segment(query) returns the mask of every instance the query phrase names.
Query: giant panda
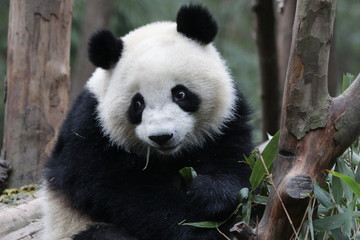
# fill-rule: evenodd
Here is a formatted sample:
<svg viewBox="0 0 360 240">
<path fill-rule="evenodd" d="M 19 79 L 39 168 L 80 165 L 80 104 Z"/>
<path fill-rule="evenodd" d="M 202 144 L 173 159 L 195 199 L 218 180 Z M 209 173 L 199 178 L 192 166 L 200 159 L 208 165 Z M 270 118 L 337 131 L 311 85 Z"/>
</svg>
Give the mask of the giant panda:
<svg viewBox="0 0 360 240">
<path fill-rule="evenodd" d="M 251 170 L 244 162 L 243 155 L 249 155 L 252 149 L 251 127 L 248 123 L 250 111 L 248 104 L 234 82 L 224 61 L 212 43 L 217 33 L 217 24 L 207 9 L 198 5 L 185 5 L 178 11 L 176 22 L 156 22 L 136 29 L 121 38 L 116 38 L 111 32 L 104 30 L 96 32 L 89 41 L 89 59 L 97 68 L 70 110 L 62 126 L 51 156 L 46 163 L 43 179 L 44 219 L 45 225 L 44 240 L 66 239 L 171 240 L 219 240 L 225 238 L 215 229 L 199 228 L 183 224 L 184 222 L 221 221 L 228 218 L 237 206 L 239 190 L 249 186 L 249 177 Z M 179 171 L 185 167 L 192 167 L 197 175 L 190 183 L 185 181 Z"/>
</svg>

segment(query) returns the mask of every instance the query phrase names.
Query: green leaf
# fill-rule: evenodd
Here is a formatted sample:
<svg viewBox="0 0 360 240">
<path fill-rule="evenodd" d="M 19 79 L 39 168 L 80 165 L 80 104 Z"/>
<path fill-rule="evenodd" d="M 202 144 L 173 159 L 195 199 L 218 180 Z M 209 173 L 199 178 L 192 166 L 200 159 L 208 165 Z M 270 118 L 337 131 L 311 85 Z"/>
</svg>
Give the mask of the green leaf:
<svg viewBox="0 0 360 240">
<path fill-rule="evenodd" d="M 359 219 L 360 221 L 360 211 L 357 211 L 353 212 L 353 218 Z"/>
<path fill-rule="evenodd" d="M 360 182 L 360 166 L 359 166 L 356 171 L 355 176 L 355 180 L 356 182 Z"/>
<path fill-rule="evenodd" d="M 308 213 L 308 224 L 310 232 L 311 240 L 312 240 L 316 239 L 314 237 L 314 228 L 313 224 L 312 215 L 313 210 L 312 207 L 309 207 L 308 210 L 307 215 Z"/>
<path fill-rule="evenodd" d="M 181 176 L 182 176 L 187 184 L 191 184 L 192 180 L 196 178 L 197 176 L 197 174 L 195 170 L 191 167 L 185 167 L 183 168 L 179 171 L 179 172 Z"/>
<path fill-rule="evenodd" d="M 355 206 L 355 202 L 351 202 L 348 206 L 345 213 L 347 218 L 346 217 L 346 221 L 343 227 L 342 226 L 343 231 L 348 237 L 350 240 L 350 235 L 352 227 L 353 227 L 353 223 L 352 218 L 354 213 L 353 209 L 354 211 Z"/>
<path fill-rule="evenodd" d="M 246 162 L 249 166 L 253 168 L 255 164 L 256 160 L 253 154 L 249 156 L 248 157 L 244 155 L 244 158 Z"/>
<path fill-rule="evenodd" d="M 266 167 L 269 169 L 272 163 L 274 158 L 275 158 L 278 151 L 278 144 L 280 133 L 281 132 L 277 132 L 269 142 L 262 153 L 263 154 L 261 154 L 264 160 Z M 250 178 L 250 182 L 252 187 L 252 191 L 256 189 L 259 185 L 264 177 L 266 172 L 263 164 L 261 160 L 262 159 L 257 159 L 257 160 L 251 174 Z"/>
<path fill-rule="evenodd" d="M 255 195 L 253 199 L 253 202 L 257 204 L 266 205 L 267 203 L 268 197 L 259 195 Z"/>
<path fill-rule="evenodd" d="M 337 162 L 336 163 L 338 167 L 338 171 L 335 172 L 339 172 L 341 174 L 346 175 L 352 178 L 354 178 L 354 174 L 350 167 L 345 163 L 345 161 L 340 160 L 342 159 L 337 159 Z"/>
<path fill-rule="evenodd" d="M 217 228 L 223 224 L 223 222 L 211 221 L 204 221 L 202 222 L 193 222 L 185 223 L 181 223 L 181 225 L 191 226 L 201 228 Z"/>
<path fill-rule="evenodd" d="M 350 239 L 346 236 L 345 235 L 341 230 L 342 229 L 338 228 L 336 229 L 335 229 L 331 231 L 331 235 L 332 235 L 330 239 L 333 240 L 348 240 Z"/>
<path fill-rule="evenodd" d="M 324 190 L 316 183 L 314 183 L 314 192 L 317 199 L 324 207 L 328 208 L 332 206 L 331 202 L 331 198 L 329 193 Z"/>
<path fill-rule="evenodd" d="M 335 215 L 326 217 L 319 219 L 314 220 L 313 223 L 314 229 L 317 231 L 333 230 L 339 228 L 343 225 L 344 225 L 347 219 L 347 214 L 345 213 Z"/>
<path fill-rule="evenodd" d="M 331 176 L 332 177 L 331 179 L 332 193 L 336 204 L 341 204 L 341 202 L 344 192 L 341 181 L 339 178 Z M 336 163 L 335 170 L 336 171 L 340 170 L 339 169 L 337 164 Z"/>
<path fill-rule="evenodd" d="M 327 171 L 330 173 L 339 178 L 348 185 L 353 192 L 354 192 L 358 199 L 359 197 L 360 199 L 360 184 L 356 182 L 353 178 L 350 177 L 339 173 L 334 171 Z"/>
<path fill-rule="evenodd" d="M 351 84 L 354 81 L 355 77 L 355 76 L 350 73 L 347 73 L 343 75 L 342 84 L 342 92 L 344 92 Z"/>
<path fill-rule="evenodd" d="M 247 188 L 242 188 L 239 192 L 239 202 L 242 202 L 249 198 L 249 189 Z"/>
<path fill-rule="evenodd" d="M 351 157 L 351 161 L 353 164 L 358 166 L 359 164 L 360 166 L 360 155 L 358 154 L 354 151 L 352 151 L 350 155 Z"/>
<path fill-rule="evenodd" d="M 247 201 L 243 204 L 242 211 L 242 221 L 243 221 L 248 224 L 250 223 L 251 211 L 251 202 L 253 201 L 249 200 Z"/>
<path fill-rule="evenodd" d="M 223 221 L 219 222 L 220 221 L 211 221 L 193 222 L 187 222 L 179 223 L 179 225 L 183 225 L 196 227 L 201 228 L 217 228 L 221 226 L 223 224 L 230 220 L 239 210 L 242 205 L 242 203 L 239 203 L 236 208 L 228 218 Z"/>
</svg>

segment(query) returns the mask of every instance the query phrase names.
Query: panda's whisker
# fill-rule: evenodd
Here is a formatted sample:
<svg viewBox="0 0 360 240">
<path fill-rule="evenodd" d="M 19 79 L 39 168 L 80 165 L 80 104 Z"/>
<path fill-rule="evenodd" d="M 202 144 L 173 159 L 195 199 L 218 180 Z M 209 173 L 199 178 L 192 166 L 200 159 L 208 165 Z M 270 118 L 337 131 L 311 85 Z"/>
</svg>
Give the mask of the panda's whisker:
<svg viewBox="0 0 360 240">
<path fill-rule="evenodd" d="M 142 170 L 142 171 L 146 170 L 146 169 L 148 166 L 150 155 L 150 146 L 147 147 L 147 148 L 146 163 L 143 169 Z"/>
</svg>

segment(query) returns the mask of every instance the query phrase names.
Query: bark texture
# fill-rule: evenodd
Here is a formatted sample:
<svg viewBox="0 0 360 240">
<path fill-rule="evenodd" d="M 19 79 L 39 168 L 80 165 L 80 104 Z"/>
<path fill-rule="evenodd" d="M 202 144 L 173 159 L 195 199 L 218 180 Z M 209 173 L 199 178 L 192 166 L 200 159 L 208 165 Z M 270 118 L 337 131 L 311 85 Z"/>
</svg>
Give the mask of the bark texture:
<svg viewBox="0 0 360 240">
<path fill-rule="evenodd" d="M 69 60 L 71 19 L 73 0 L 18 0 L 10 2 L 7 69 L 7 90 L 3 158 L 11 162 L 13 168 L 10 176 L 9 185 L 13 187 L 18 187 L 28 183 L 37 182 L 39 179 L 44 159 L 48 156 L 52 148 L 57 132 L 66 113 L 69 100 Z"/>
<path fill-rule="evenodd" d="M 277 60 L 277 53 L 275 31 L 275 19 L 273 1 L 265 0 L 255 0 L 253 8 L 256 18 L 256 42 L 258 51 L 260 67 L 262 111 L 262 119 L 263 137 L 265 141 L 267 138 L 267 133 L 274 135 L 279 130 L 280 116 L 280 102 L 278 73 Z"/>
</svg>

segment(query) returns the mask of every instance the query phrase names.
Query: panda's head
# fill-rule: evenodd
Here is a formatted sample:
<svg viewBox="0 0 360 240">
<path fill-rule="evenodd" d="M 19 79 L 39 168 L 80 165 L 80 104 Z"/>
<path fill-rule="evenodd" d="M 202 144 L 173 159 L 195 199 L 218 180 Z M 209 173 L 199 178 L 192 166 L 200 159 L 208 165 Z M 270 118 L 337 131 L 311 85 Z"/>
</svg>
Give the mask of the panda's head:
<svg viewBox="0 0 360 240">
<path fill-rule="evenodd" d="M 204 142 L 215 137 L 220 134 L 225 124 L 233 118 L 236 95 L 232 79 L 223 60 L 211 43 L 217 32 L 217 24 L 207 10 L 197 5 L 189 5 L 181 8 L 178 13 L 176 22 L 158 22 L 141 27 L 120 38 L 115 38 L 109 31 L 101 31 L 94 34 L 89 43 L 89 57 L 92 63 L 98 68 L 90 79 L 87 86 L 99 101 L 98 109 L 99 119 L 104 131 L 116 145 L 123 147 L 128 151 L 140 154 L 145 154 L 148 148 L 163 154 L 174 154 L 186 149 L 203 146 Z"/>
</svg>

